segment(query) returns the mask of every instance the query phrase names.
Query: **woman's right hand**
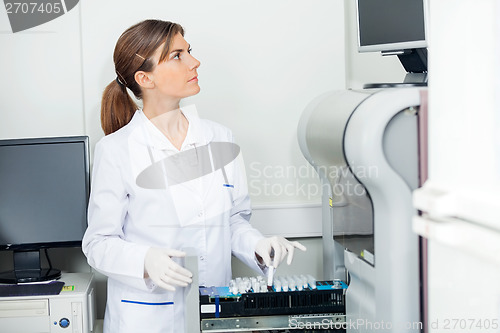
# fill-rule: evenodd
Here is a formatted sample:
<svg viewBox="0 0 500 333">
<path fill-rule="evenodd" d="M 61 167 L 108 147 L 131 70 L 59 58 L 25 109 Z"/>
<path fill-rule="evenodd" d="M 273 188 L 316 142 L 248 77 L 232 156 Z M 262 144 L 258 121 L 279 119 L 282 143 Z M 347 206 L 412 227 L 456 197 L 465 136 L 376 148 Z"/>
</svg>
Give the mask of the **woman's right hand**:
<svg viewBox="0 0 500 333">
<path fill-rule="evenodd" d="M 157 248 L 151 247 L 146 254 L 144 263 L 145 273 L 145 278 L 149 277 L 157 286 L 170 291 L 175 291 L 175 286 L 185 287 L 192 282 L 192 273 L 174 261 L 171 257 L 185 257 L 186 253 L 178 250 Z"/>
</svg>

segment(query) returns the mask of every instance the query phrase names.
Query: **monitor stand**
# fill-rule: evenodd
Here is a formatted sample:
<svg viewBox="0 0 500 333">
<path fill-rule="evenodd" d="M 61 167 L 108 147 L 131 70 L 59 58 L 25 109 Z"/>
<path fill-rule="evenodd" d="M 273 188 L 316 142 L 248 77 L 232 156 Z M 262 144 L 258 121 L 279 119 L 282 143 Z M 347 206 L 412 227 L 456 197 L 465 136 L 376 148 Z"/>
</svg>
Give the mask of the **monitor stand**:
<svg viewBox="0 0 500 333">
<path fill-rule="evenodd" d="M 50 268 L 41 268 L 40 253 L 39 249 L 34 251 L 13 251 L 14 261 L 14 270 L 0 273 L 0 283 L 7 283 L 11 284 L 33 282 L 49 281 L 61 278 L 61 270 Z"/>
<path fill-rule="evenodd" d="M 388 88 L 414 87 L 427 87 L 427 73 L 407 73 L 403 82 L 399 83 L 368 83 L 363 85 L 364 90 L 365 89 Z"/>
<path fill-rule="evenodd" d="M 407 73 L 403 82 L 401 83 L 368 83 L 363 86 L 364 89 L 385 88 L 393 88 L 427 86 L 428 77 L 427 54 L 427 48 L 419 48 L 417 49 L 408 49 L 388 51 L 383 51 L 381 56 L 397 56 Z"/>
</svg>

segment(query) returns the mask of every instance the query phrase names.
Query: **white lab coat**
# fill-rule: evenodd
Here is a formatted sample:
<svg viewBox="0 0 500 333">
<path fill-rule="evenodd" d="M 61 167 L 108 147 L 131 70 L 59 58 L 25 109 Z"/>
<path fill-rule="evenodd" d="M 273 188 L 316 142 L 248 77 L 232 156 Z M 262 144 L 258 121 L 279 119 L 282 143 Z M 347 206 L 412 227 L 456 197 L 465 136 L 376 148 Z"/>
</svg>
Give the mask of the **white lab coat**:
<svg viewBox="0 0 500 333">
<path fill-rule="evenodd" d="M 175 292 L 168 292 L 158 287 L 149 279 L 144 279 L 144 257 L 150 246 L 175 249 L 196 248 L 199 256 L 199 284 L 207 286 L 226 286 L 231 278 L 231 253 L 256 270 L 260 270 L 254 255 L 255 245 L 263 236 L 248 223 L 251 211 L 244 170 L 236 159 L 225 167 L 226 179 L 219 170 L 199 178 L 162 189 L 145 189 L 137 185 L 136 176 L 153 162 L 179 152 L 139 109 L 128 125 L 100 140 L 95 149 L 89 210 L 88 228 L 84 237 L 82 247 L 90 265 L 109 277 L 104 333 L 151 333 L 184 332 L 184 288 L 178 287 Z M 180 150 L 184 151 L 213 142 L 233 142 L 232 134 L 228 129 L 216 123 L 198 118 L 195 109 L 182 108 L 189 122 L 188 134 Z M 227 181 L 235 187 L 222 186 Z"/>
</svg>

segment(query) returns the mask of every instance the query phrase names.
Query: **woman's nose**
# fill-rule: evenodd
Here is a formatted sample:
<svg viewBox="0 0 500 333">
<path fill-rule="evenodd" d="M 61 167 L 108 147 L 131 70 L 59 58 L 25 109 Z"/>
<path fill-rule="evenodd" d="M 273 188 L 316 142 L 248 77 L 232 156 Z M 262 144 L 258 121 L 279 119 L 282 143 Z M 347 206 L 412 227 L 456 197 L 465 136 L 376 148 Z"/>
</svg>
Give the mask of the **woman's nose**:
<svg viewBox="0 0 500 333">
<path fill-rule="evenodd" d="M 193 69 L 197 69 L 201 64 L 199 60 L 194 57 L 195 56 L 190 55 L 191 59 L 190 68 Z"/>
</svg>

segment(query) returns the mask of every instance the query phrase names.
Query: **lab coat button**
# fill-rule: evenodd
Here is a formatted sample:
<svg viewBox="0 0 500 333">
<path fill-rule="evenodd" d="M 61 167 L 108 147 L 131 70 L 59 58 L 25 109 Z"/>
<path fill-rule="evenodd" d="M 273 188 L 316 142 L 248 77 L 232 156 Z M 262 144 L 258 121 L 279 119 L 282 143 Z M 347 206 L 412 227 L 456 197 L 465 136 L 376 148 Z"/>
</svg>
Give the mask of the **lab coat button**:
<svg viewBox="0 0 500 333">
<path fill-rule="evenodd" d="M 205 257 L 204 256 L 200 256 L 200 260 L 203 261 L 205 260 Z"/>
<path fill-rule="evenodd" d="M 203 211 L 201 211 L 200 213 L 199 211 L 198 217 L 202 217 L 203 215 Z"/>
</svg>

